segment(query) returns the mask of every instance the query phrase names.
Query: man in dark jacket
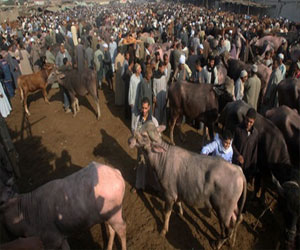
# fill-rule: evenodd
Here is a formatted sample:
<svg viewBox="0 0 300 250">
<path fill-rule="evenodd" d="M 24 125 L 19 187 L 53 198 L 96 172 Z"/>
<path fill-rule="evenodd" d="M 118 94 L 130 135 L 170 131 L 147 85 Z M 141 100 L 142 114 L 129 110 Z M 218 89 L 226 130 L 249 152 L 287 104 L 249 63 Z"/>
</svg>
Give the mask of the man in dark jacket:
<svg viewBox="0 0 300 250">
<path fill-rule="evenodd" d="M 256 118 L 256 112 L 254 108 L 250 108 L 247 113 L 245 118 L 243 122 L 236 128 L 233 143 L 233 149 L 234 153 L 233 162 L 241 166 L 245 175 L 247 182 L 251 181 L 256 175 L 257 152 L 258 140 L 258 133 L 257 129 L 253 126 Z"/>
</svg>

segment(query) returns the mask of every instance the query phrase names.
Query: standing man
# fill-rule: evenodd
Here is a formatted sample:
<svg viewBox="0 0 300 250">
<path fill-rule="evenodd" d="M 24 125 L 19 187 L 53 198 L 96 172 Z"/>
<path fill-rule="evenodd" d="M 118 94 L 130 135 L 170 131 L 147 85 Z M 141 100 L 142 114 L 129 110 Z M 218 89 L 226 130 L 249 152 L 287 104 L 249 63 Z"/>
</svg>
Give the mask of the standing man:
<svg viewBox="0 0 300 250">
<path fill-rule="evenodd" d="M 233 159 L 233 163 L 237 164 L 241 166 L 248 183 L 254 178 L 257 172 L 256 166 L 257 160 L 258 133 L 257 129 L 253 126 L 255 122 L 256 116 L 256 111 L 252 108 L 250 108 L 247 113 L 245 118 L 243 122 L 236 128 L 233 143 L 233 150 L 234 154 Z"/>
<path fill-rule="evenodd" d="M 139 110 L 139 104 L 138 102 L 139 98 L 138 93 L 139 95 L 139 86 L 142 79 L 141 72 L 141 68 L 140 64 L 136 63 L 134 66 L 134 74 L 131 75 L 129 86 L 128 101 L 129 105 L 131 108 L 131 128 L 133 132 L 134 130 L 134 125 L 136 122 Z"/>
<path fill-rule="evenodd" d="M 251 75 L 249 79 L 245 82 L 244 89 L 244 95 L 243 100 L 250 105 L 256 110 L 257 110 L 257 108 L 258 100 L 261 88 L 261 81 L 258 77 L 257 74 L 258 68 L 256 64 L 253 64 L 251 70 Z"/>
<path fill-rule="evenodd" d="M 167 84 L 169 84 L 170 76 L 171 76 L 171 72 L 172 70 L 171 65 L 169 61 L 169 58 L 168 54 L 165 53 L 163 57 L 164 67 L 165 71 L 164 73 L 166 77 Z"/>
<path fill-rule="evenodd" d="M 280 64 L 279 58 L 276 58 L 274 61 L 273 66 L 273 70 L 271 75 L 269 81 L 265 96 L 265 106 L 266 110 L 270 109 L 277 106 L 278 102 L 277 91 L 277 87 L 279 83 L 282 79 L 282 74 L 279 68 L 279 64 Z"/>
<path fill-rule="evenodd" d="M 282 53 L 279 53 L 278 57 L 279 59 L 279 68 L 281 72 L 282 76 L 282 79 L 285 79 L 286 71 L 286 67 L 284 63 L 283 64 L 284 56 Z"/>
<path fill-rule="evenodd" d="M 214 84 L 218 84 L 218 74 L 217 69 L 215 66 L 215 58 L 212 56 L 211 55 L 208 59 L 208 64 L 205 66 L 201 72 L 201 83 Z"/>
<path fill-rule="evenodd" d="M 155 106 L 154 113 L 154 115 L 160 124 L 166 125 L 166 112 L 167 92 L 167 84 L 166 77 L 164 74 L 164 66 L 162 62 L 159 62 L 158 69 L 155 73 L 153 79 L 153 102 Z"/>
<path fill-rule="evenodd" d="M 58 67 L 62 67 L 64 65 L 70 66 L 71 68 L 72 62 L 71 64 L 72 59 L 67 50 L 66 51 L 63 44 L 61 44 L 60 49 L 56 56 L 56 64 Z M 63 95 L 64 109 L 66 113 L 70 113 L 71 112 L 70 107 L 70 102 L 69 97 L 66 90 L 64 90 L 63 93 Z"/>
<path fill-rule="evenodd" d="M 80 38 L 78 38 L 78 44 L 79 45 L 75 46 L 75 61 L 77 65 L 77 68 L 78 72 L 83 72 L 84 68 L 84 63 L 85 65 L 84 59 L 85 61 L 84 47 L 82 43 Z"/>
<path fill-rule="evenodd" d="M 85 50 L 85 58 L 87 62 L 88 68 L 93 69 L 93 53 L 94 53 L 92 48 L 91 47 L 90 42 L 87 42 L 87 48 Z"/>
<path fill-rule="evenodd" d="M 30 40 L 32 44 L 31 49 L 30 56 L 32 61 L 33 69 L 34 72 L 38 72 L 40 69 L 41 68 L 37 65 L 37 61 L 40 60 L 41 55 L 41 51 L 39 46 L 36 42 L 34 38 L 31 38 Z"/>
<path fill-rule="evenodd" d="M 146 186 L 147 185 L 151 185 L 154 189 L 159 190 L 159 184 L 157 180 L 155 177 L 154 173 L 150 166 L 147 166 L 147 165 L 143 156 L 142 152 L 138 149 L 138 164 L 136 172 L 136 178 L 135 187 L 132 187 L 131 192 L 135 193 L 138 190 L 144 190 Z M 142 106 L 141 111 L 138 115 L 136 120 L 134 124 L 133 123 L 132 131 L 134 134 L 134 131 L 139 131 L 146 122 L 152 121 L 157 128 L 159 126 L 158 122 L 155 117 L 152 116 L 150 109 L 150 102 L 148 98 L 144 97 L 142 100 Z"/>
<path fill-rule="evenodd" d="M 115 67 L 114 63 L 115 65 L 115 59 L 117 55 L 117 44 L 114 40 L 114 38 L 112 35 L 110 38 L 109 48 L 109 52 L 111 59 L 112 68 L 112 72 L 116 71 L 115 70 L 114 65 Z"/>
<path fill-rule="evenodd" d="M 242 70 L 240 74 L 240 76 L 235 83 L 235 100 L 242 100 L 244 95 L 244 85 L 246 81 L 248 78 L 248 74 L 246 70 Z"/>
<path fill-rule="evenodd" d="M 94 54 L 94 61 L 95 67 L 97 74 L 97 79 L 99 86 L 100 89 L 102 89 L 103 70 L 103 63 L 104 55 L 100 48 L 100 44 L 97 44 L 96 46 L 96 50 Z"/>
</svg>

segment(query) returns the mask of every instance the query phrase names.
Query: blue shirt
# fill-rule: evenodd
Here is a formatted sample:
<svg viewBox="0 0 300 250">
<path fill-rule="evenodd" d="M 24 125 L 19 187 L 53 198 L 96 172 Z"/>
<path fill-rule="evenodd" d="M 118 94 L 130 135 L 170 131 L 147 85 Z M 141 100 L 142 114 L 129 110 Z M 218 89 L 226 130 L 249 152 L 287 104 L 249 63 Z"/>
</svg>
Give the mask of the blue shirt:
<svg viewBox="0 0 300 250">
<path fill-rule="evenodd" d="M 223 158 L 225 160 L 231 163 L 232 163 L 233 152 L 232 145 L 232 141 L 228 149 L 223 148 L 223 144 L 217 133 L 214 139 L 214 140 L 214 141 L 204 146 L 201 151 L 201 154 L 206 154 L 204 155 L 212 154 L 212 156 L 219 156 Z"/>
</svg>

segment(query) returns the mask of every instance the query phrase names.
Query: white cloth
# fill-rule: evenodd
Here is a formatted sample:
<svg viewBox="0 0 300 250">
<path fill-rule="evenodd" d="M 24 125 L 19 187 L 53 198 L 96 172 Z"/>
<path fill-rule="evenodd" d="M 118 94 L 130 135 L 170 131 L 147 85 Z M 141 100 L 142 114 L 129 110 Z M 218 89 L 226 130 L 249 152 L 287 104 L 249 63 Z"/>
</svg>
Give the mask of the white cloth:
<svg viewBox="0 0 300 250">
<path fill-rule="evenodd" d="M 0 93 L 3 97 L 1 98 L 0 96 L 0 111 L 1 115 L 5 118 L 10 114 L 10 112 L 12 109 L 5 93 L 1 82 L 0 83 Z"/>
</svg>

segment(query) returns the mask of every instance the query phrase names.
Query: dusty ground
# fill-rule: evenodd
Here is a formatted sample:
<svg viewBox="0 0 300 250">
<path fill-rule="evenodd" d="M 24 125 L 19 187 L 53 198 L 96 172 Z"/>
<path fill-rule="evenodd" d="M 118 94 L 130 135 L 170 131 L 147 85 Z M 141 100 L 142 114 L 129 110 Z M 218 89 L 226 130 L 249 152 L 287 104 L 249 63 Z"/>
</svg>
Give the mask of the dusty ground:
<svg viewBox="0 0 300 250">
<path fill-rule="evenodd" d="M 216 237 L 220 230 L 215 216 L 207 217 L 198 209 L 184 206 L 184 214 L 182 218 L 176 212 L 172 213 L 170 221 L 170 230 L 164 238 L 159 235 L 162 225 L 162 214 L 163 202 L 155 196 L 150 194 L 130 194 L 130 189 L 135 180 L 136 150 L 130 150 L 127 144 L 130 133 L 128 126 L 129 122 L 124 119 L 123 108 L 114 106 L 114 94 L 105 87 L 100 93 L 101 119 L 97 122 L 95 112 L 95 106 L 91 98 L 80 98 L 81 110 L 75 119 L 71 114 L 65 114 L 62 108 L 62 94 L 56 89 L 49 89 L 48 94 L 51 105 L 44 104 L 41 93 L 32 94 L 28 99 L 31 116 L 27 119 L 24 115 L 22 106 L 19 100 L 19 92 L 13 100 L 13 111 L 7 120 L 15 146 L 20 156 L 20 166 L 22 177 L 19 182 L 21 192 L 27 192 L 53 179 L 66 176 L 80 169 L 92 161 L 96 161 L 108 164 L 120 169 L 126 182 L 126 191 L 124 201 L 124 217 L 127 223 L 127 235 L 128 249 L 211 249 L 210 244 Z M 237 241 L 235 249 L 274 249 L 280 236 L 281 218 L 277 213 L 266 212 L 254 233 L 253 229 L 256 219 L 263 210 L 263 206 L 250 206 L 244 217 L 245 219 L 238 230 Z M 97 225 L 92 228 L 72 236 L 69 241 L 72 249 L 105 249 L 107 242 L 107 237 L 104 225 Z M 191 126 L 185 125 L 184 129 L 187 135 L 187 142 L 182 144 L 176 135 L 175 139 L 180 146 L 199 152 L 201 137 Z M 2 242 L 7 240 L 5 233 L 1 233 Z M 120 249 L 120 243 L 115 239 L 115 248 Z M 230 249 L 226 245 L 223 249 Z"/>
</svg>

